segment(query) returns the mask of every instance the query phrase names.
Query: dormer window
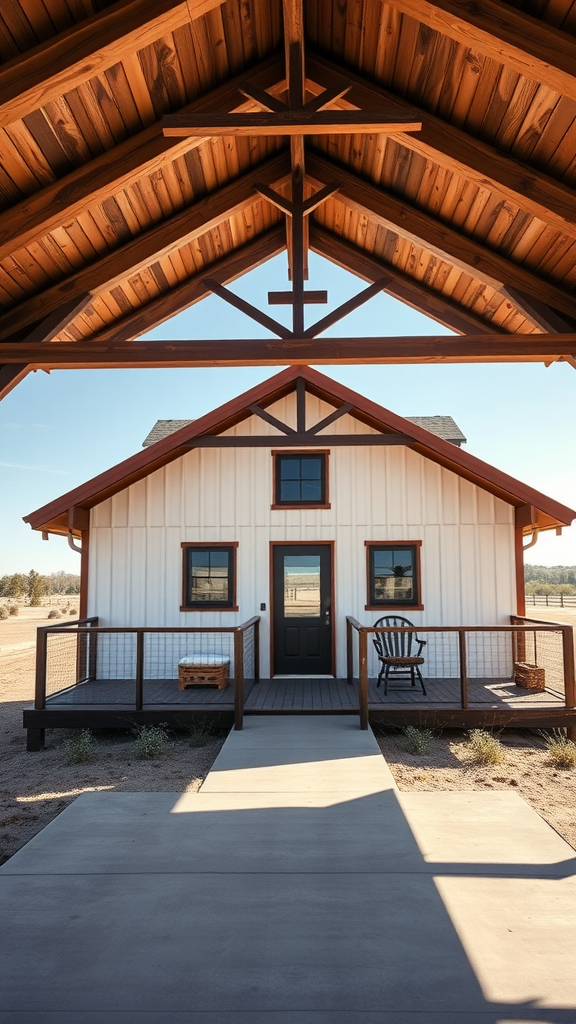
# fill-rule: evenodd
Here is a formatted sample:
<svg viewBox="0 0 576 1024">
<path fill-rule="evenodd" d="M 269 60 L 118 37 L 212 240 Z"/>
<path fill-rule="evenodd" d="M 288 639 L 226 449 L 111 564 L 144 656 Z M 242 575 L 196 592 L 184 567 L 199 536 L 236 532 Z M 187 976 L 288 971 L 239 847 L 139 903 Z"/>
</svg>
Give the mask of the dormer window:
<svg viewBox="0 0 576 1024">
<path fill-rule="evenodd" d="M 329 508 L 327 478 L 328 451 L 315 451 L 311 453 L 299 452 L 295 453 L 273 452 L 274 466 L 274 491 L 272 508 Z"/>
</svg>

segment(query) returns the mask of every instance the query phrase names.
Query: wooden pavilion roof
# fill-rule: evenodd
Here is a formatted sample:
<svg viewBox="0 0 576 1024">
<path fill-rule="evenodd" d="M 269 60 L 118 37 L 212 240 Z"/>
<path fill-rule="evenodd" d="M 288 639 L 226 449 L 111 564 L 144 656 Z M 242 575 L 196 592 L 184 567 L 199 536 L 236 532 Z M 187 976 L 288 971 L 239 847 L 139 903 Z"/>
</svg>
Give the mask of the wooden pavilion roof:
<svg viewBox="0 0 576 1024">
<path fill-rule="evenodd" d="M 576 0 L 305 0 L 265 0 L 7 0 L 0 5 L 0 362 L 0 393 L 6 393 L 31 367 L 275 363 L 505 359 L 569 360 L 576 366 Z M 303 327 L 302 298 L 308 247 L 375 285 L 368 295 L 383 289 L 456 331 L 461 338 L 321 340 Z M 286 248 L 288 240 L 293 297 L 273 300 L 293 303 L 293 330 L 276 330 L 278 341 L 145 343 L 132 340 L 213 291 L 234 302 L 224 285 Z M 260 311 L 259 321 L 277 323 Z"/>
</svg>

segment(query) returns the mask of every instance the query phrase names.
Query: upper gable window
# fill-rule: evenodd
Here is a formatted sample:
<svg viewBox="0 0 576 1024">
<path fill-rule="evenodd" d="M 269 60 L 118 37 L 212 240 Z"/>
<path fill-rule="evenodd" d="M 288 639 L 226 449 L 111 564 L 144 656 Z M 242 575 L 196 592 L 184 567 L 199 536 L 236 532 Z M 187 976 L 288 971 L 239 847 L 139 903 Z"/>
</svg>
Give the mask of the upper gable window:
<svg viewBox="0 0 576 1024">
<path fill-rule="evenodd" d="M 274 463 L 274 487 L 273 508 L 300 507 L 328 508 L 327 466 L 328 452 L 316 452 L 312 454 L 300 453 L 273 453 Z"/>
</svg>

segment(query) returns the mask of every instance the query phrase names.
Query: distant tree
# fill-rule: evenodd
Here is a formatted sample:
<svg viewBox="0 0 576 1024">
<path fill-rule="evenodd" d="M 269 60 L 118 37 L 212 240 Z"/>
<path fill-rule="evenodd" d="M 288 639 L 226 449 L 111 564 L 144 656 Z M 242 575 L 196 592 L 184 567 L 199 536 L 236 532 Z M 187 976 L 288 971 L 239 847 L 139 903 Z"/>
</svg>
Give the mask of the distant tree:
<svg viewBox="0 0 576 1024">
<path fill-rule="evenodd" d="M 4 575 L 0 580 L 0 596 L 12 598 L 17 600 L 28 594 L 27 576 L 22 574 Z"/>
<path fill-rule="evenodd" d="M 42 596 L 48 592 L 48 580 L 33 569 L 27 574 L 27 594 L 30 606 L 40 606 Z"/>
</svg>

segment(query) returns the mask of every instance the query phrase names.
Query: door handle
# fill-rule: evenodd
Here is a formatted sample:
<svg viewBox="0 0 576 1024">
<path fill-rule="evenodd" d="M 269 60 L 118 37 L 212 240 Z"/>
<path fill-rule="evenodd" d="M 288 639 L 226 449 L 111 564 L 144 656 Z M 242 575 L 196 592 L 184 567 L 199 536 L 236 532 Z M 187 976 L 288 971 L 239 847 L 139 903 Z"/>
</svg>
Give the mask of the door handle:
<svg viewBox="0 0 576 1024">
<path fill-rule="evenodd" d="M 324 613 L 324 622 L 325 626 L 329 626 L 330 624 L 330 609 L 326 609 Z"/>
</svg>

